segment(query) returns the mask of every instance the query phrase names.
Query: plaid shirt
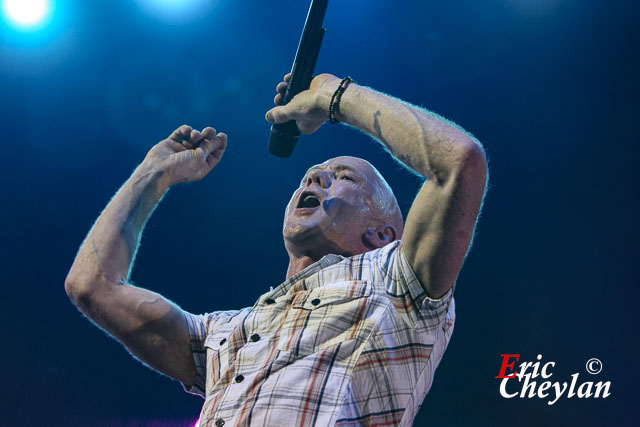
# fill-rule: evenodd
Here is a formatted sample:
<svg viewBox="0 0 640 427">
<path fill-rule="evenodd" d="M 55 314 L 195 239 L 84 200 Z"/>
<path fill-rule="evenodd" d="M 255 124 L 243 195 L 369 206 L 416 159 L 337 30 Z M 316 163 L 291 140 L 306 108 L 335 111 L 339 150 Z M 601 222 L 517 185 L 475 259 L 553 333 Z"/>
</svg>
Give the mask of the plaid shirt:
<svg viewBox="0 0 640 427">
<path fill-rule="evenodd" d="M 432 383 L 434 372 L 441 359 L 451 337 L 455 317 L 452 289 L 439 301 L 428 298 L 403 253 L 401 243 L 396 241 L 383 248 L 348 258 L 330 254 L 295 275 L 276 288 L 260 297 L 254 306 L 237 311 L 221 311 L 198 316 L 186 314 L 197 373 L 196 384 L 185 386 L 186 390 L 206 397 L 200 418 L 200 426 L 330 426 L 380 426 L 411 425 Z"/>
</svg>

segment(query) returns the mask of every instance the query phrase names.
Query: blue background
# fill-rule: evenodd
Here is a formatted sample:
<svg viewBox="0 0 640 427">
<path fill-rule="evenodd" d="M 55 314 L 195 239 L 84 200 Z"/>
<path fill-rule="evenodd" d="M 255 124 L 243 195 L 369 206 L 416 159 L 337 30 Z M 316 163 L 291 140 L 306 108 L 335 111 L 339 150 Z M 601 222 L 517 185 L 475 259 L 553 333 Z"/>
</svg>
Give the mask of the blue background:
<svg viewBox="0 0 640 427">
<path fill-rule="evenodd" d="M 6 23 L 0 25 L 0 112 L 2 147 L 0 206 L 2 301 L 0 313 L 2 384 L 0 425 L 71 425 L 156 426 L 193 425 L 203 401 L 182 391 L 180 386 L 140 365 L 122 347 L 81 317 L 64 293 L 63 282 L 79 245 L 103 207 L 152 146 L 184 122 L 200 128 L 210 125 L 229 134 L 228 150 L 219 166 L 202 182 L 172 189 L 149 221 L 132 276 L 134 283 L 159 292 L 194 313 L 251 306 L 258 296 L 284 279 L 288 260 L 281 238 L 281 223 L 285 205 L 307 167 L 337 155 L 356 155 L 370 160 L 390 182 L 406 215 L 420 182 L 400 168 L 367 136 L 343 126 L 326 125 L 314 135 L 302 138 L 291 160 L 267 155 L 268 126 L 263 115 L 271 106 L 276 84 L 290 68 L 308 5 L 308 1 L 206 1 L 186 14 L 158 15 L 141 2 L 58 0 L 50 24 L 37 32 L 17 31 Z M 353 76 L 356 81 L 430 109 L 462 125 L 485 145 L 490 160 L 491 182 L 473 249 L 459 277 L 456 293 L 457 317 L 455 333 L 415 425 L 632 425 L 638 378 L 636 364 L 638 309 L 638 225 L 639 1 L 595 0 L 374 1 L 331 2 L 325 21 L 327 31 L 316 71 Z M 551 407 L 542 399 L 502 399 L 498 392 L 498 373 L 502 353 L 521 353 L 521 360 L 556 361 L 552 381 L 567 381 L 578 371 L 582 381 L 611 381 L 612 396 L 606 399 L 562 399 Z M 603 372 L 591 377 L 583 366 L 591 356 L 603 361 Z"/>
</svg>

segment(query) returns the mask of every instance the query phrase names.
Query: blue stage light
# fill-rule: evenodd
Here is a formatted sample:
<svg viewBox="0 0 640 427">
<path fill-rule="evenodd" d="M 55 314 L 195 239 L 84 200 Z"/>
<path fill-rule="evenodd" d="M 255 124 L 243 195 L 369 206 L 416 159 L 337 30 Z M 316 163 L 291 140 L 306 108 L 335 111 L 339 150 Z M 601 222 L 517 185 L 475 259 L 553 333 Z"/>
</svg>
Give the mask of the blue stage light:
<svg viewBox="0 0 640 427">
<path fill-rule="evenodd" d="M 186 21 L 192 18 L 197 18 L 198 12 L 202 12 L 213 3 L 211 0 L 137 0 L 137 3 L 146 11 L 166 21 L 171 21 L 175 22 Z"/>
<path fill-rule="evenodd" d="M 36 28 L 42 25 L 46 20 L 50 12 L 50 0 L 3 0 L 3 14 L 6 20 L 14 26 L 21 28 Z"/>
</svg>

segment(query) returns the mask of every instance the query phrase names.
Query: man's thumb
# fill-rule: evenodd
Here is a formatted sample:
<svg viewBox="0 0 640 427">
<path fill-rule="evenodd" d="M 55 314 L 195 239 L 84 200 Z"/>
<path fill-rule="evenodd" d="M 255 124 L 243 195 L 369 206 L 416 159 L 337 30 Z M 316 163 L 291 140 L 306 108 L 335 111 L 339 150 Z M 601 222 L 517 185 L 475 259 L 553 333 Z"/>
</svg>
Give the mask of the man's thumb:
<svg viewBox="0 0 640 427">
<path fill-rule="evenodd" d="M 283 123 L 287 122 L 291 120 L 285 110 L 285 106 L 278 106 L 280 107 L 275 107 L 268 111 L 265 116 L 266 120 L 271 123 Z"/>
</svg>

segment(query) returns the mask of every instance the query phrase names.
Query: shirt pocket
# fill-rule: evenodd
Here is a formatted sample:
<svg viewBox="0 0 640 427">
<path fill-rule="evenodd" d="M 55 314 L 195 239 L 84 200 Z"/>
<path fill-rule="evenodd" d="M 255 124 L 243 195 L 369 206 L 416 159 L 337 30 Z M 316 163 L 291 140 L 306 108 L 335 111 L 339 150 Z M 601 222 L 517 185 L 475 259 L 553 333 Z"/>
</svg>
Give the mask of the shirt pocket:
<svg viewBox="0 0 640 427">
<path fill-rule="evenodd" d="M 346 342 L 364 336 L 367 325 L 365 321 L 374 288 L 366 281 L 357 280 L 332 283 L 303 292 L 299 292 L 295 297 L 281 324 L 278 345 L 279 350 L 290 352 L 297 357 L 304 357 L 340 343 Z"/>
</svg>

